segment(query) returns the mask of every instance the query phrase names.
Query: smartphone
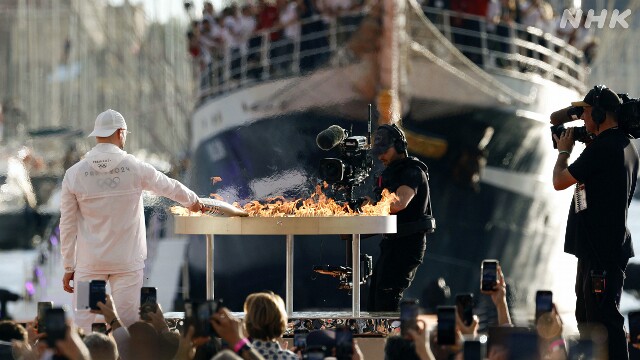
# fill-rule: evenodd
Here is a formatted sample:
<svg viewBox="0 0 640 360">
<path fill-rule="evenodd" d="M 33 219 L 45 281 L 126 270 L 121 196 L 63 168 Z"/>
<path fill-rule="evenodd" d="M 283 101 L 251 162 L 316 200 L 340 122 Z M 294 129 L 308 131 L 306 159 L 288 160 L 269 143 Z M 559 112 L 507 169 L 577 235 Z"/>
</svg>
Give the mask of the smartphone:
<svg viewBox="0 0 640 360">
<path fill-rule="evenodd" d="M 338 360 L 348 360 L 352 359 L 353 341 L 353 334 L 348 327 L 341 327 L 336 329 L 335 333 L 336 345 L 336 356 Z"/>
<path fill-rule="evenodd" d="M 454 345 L 456 342 L 456 321 L 455 317 L 456 307 L 454 306 L 439 306 L 437 309 L 437 339 L 439 345 Z"/>
<path fill-rule="evenodd" d="M 456 306 L 459 316 L 464 324 L 468 326 L 473 322 L 473 307 L 474 309 L 473 294 L 471 293 L 467 293 L 463 294 L 456 294 Z"/>
<path fill-rule="evenodd" d="M 640 336 L 640 311 L 633 311 L 628 313 L 629 326 L 630 340 L 631 343 L 636 344 L 640 343 L 638 336 Z"/>
<path fill-rule="evenodd" d="M 90 309 L 95 310 L 99 310 L 99 307 L 97 305 L 98 302 L 106 303 L 106 282 L 103 280 L 92 280 L 89 284 L 89 305 Z"/>
<path fill-rule="evenodd" d="M 91 328 L 92 332 L 94 332 L 106 334 L 107 332 L 107 328 L 106 323 L 92 323 Z"/>
<path fill-rule="evenodd" d="M 44 322 L 46 329 L 47 336 L 46 339 L 47 343 L 50 348 L 54 348 L 56 341 L 60 340 L 64 340 L 66 332 L 66 317 L 64 309 L 60 308 L 50 308 L 45 311 L 44 316 Z"/>
<path fill-rule="evenodd" d="M 497 267 L 499 263 L 498 260 L 489 259 L 482 262 L 481 273 L 481 291 L 492 291 L 496 289 L 498 278 L 497 271 Z"/>
<path fill-rule="evenodd" d="M 537 322 L 542 314 L 552 312 L 553 306 L 552 291 L 546 290 L 538 290 L 536 293 L 536 298 L 535 321 Z"/>
<path fill-rule="evenodd" d="M 297 329 L 295 330 L 294 331 L 294 337 L 293 341 L 294 347 L 295 347 L 300 350 L 304 350 L 306 347 L 306 339 L 309 332 L 309 330 L 307 329 Z"/>
<path fill-rule="evenodd" d="M 417 319 L 420 312 L 420 308 L 417 299 L 403 299 L 400 303 L 400 331 L 402 336 L 407 336 L 408 332 L 407 330 L 411 329 L 418 330 Z"/>
<path fill-rule="evenodd" d="M 482 351 L 482 343 L 478 340 L 473 340 L 469 339 L 464 341 L 463 348 L 463 360 L 483 360 Z"/>
<path fill-rule="evenodd" d="M 74 281 L 74 292 L 77 292 L 76 299 L 76 310 L 83 310 L 90 311 L 89 299 L 90 295 L 89 296 L 90 291 L 89 290 L 90 282 L 84 281 Z"/>
<path fill-rule="evenodd" d="M 218 336 L 217 335 L 210 322 L 211 316 L 219 310 L 222 306 L 222 299 L 212 300 L 201 302 L 195 301 L 185 302 L 185 328 L 188 329 L 188 326 L 194 326 L 195 332 L 194 337 Z"/>
<path fill-rule="evenodd" d="M 147 321 L 151 320 L 147 313 L 155 313 L 158 307 L 157 300 L 157 289 L 154 287 L 141 287 L 140 314 L 141 319 Z"/>
<path fill-rule="evenodd" d="M 46 325 L 44 321 L 45 314 L 47 310 L 52 308 L 53 306 L 53 302 L 49 301 L 45 302 L 38 302 L 37 307 L 37 329 L 38 333 L 46 333 Z"/>
</svg>

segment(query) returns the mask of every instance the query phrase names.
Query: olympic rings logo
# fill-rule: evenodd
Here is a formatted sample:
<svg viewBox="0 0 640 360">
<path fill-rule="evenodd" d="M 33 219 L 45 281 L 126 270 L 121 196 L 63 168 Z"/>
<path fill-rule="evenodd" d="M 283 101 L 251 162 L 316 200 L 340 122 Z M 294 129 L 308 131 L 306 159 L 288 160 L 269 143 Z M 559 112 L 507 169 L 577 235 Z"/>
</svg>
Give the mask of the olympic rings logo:
<svg viewBox="0 0 640 360">
<path fill-rule="evenodd" d="M 120 181 L 119 177 L 113 177 L 115 178 L 98 179 L 97 182 L 98 186 L 102 188 L 109 188 L 114 189 L 119 185 Z"/>
</svg>

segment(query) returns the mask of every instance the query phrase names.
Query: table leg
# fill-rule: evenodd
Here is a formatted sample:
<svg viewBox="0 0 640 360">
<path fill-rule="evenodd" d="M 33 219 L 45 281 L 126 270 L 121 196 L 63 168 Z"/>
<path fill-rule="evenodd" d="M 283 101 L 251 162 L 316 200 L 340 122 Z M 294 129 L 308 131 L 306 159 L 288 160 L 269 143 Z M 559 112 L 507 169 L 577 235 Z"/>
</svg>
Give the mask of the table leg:
<svg viewBox="0 0 640 360">
<path fill-rule="evenodd" d="M 353 317 L 360 317 L 360 277 L 361 279 L 360 270 L 360 234 L 353 234 L 352 237 L 352 300 L 352 312 Z"/>
<path fill-rule="evenodd" d="M 291 317 L 293 314 L 293 283 L 294 261 L 294 235 L 286 235 L 286 309 L 288 317 Z"/>
<path fill-rule="evenodd" d="M 206 237 L 206 295 L 208 300 L 214 300 L 214 265 L 213 267 L 214 235 L 212 234 L 207 234 Z"/>
</svg>

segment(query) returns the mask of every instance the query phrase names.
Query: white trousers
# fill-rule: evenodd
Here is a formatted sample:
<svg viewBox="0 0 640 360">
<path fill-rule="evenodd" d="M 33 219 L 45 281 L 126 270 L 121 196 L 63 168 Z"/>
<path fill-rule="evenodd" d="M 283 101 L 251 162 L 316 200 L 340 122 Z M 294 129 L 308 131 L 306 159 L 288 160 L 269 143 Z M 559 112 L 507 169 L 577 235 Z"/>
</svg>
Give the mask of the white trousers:
<svg viewBox="0 0 640 360">
<path fill-rule="evenodd" d="M 143 273 L 144 269 L 134 271 L 114 274 L 93 274 L 76 271 L 74 275 L 74 285 L 80 281 L 102 280 L 106 281 L 109 287 L 120 322 L 126 327 L 128 327 L 139 320 L 140 294 L 143 281 Z M 75 322 L 77 326 L 83 328 L 87 334 L 91 332 L 91 324 L 96 322 L 96 314 L 91 313 L 87 310 L 76 310 L 77 304 L 77 291 L 74 291 L 73 302 L 75 317 Z"/>
</svg>

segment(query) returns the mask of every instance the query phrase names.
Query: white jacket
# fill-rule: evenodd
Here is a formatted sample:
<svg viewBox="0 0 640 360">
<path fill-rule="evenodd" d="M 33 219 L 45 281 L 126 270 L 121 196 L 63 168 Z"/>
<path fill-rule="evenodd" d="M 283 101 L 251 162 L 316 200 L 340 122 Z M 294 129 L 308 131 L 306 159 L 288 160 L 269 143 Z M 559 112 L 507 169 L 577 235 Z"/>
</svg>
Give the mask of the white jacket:
<svg viewBox="0 0 640 360">
<path fill-rule="evenodd" d="M 181 183 L 162 174 L 150 165 L 139 160 L 112 144 L 100 143 L 89 151 L 84 158 L 66 171 L 62 184 L 60 232 L 63 262 L 66 273 L 77 270 L 98 274 L 107 274 L 134 271 L 144 268 L 144 261 L 147 255 L 142 190 L 149 190 L 157 194 L 174 200 L 187 207 L 195 203 L 198 198 L 196 194 Z"/>
</svg>

